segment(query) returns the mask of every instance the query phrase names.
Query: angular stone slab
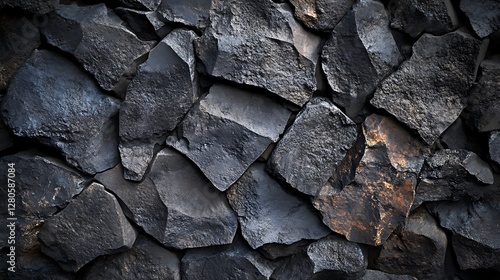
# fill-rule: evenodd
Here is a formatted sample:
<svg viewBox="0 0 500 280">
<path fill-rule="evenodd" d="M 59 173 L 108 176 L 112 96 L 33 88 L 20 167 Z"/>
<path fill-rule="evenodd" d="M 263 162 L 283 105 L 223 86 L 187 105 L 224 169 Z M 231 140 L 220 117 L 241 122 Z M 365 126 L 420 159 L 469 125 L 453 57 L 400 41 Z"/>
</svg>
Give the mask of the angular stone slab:
<svg viewBox="0 0 500 280">
<path fill-rule="evenodd" d="M 492 33 L 500 29 L 500 2 L 493 0 L 464 0 L 460 2 L 460 8 L 465 14 L 469 19 L 469 21 L 476 34 L 481 38 L 487 37 Z"/>
<path fill-rule="evenodd" d="M 94 183 L 88 187 L 63 210 L 46 221 L 38 235 L 42 245 L 42 252 L 57 261 L 62 268 L 67 271 L 77 271 L 84 265 L 101 255 L 115 253 L 129 249 L 135 241 L 137 233 L 133 227 L 126 218 L 116 198 L 104 189 L 102 185 Z"/>
<path fill-rule="evenodd" d="M 209 19 L 209 15 L 212 4 L 212 0 L 191 0 L 177 1 L 163 0 L 159 6 L 157 10 L 162 20 L 168 22 L 179 23 L 200 29 L 202 29 L 206 27 Z"/>
<path fill-rule="evenodd" d="M 423 145 L 409 133 L 396 121 L 390 118 L 374 114 L 369 116 L 363 124 L 363 132 L 366 139 L 366 146 L 364 154 L 358 167 L 353 182 L 347 185 L 338 194 L 324 193 L 320 194 L 314 201 L 314 205 L 322 214 L 324 223 L 334 231 L 346 236 L 348 240 L 371 245 L 381 245 L 408 215 L 414 196 L 414 191 L 417 181 L 417 176 L 424 162 L 423 152 Z"/>
<path fill-rule="evenodd" d="M 377 268 L 385 272 L 396 274 L 405 274 L 414 276 L 419 279 L 445 279 L 445 258 L 447 246 L 447 239 L 446 234 L 438 225 L 432 216 L 425 209 L 421 208 L 407 218 L 402 227 L 391 235 L 391 236 L 383 246 L 376 263 Z"/>
<path fill-rule="evenodd" d="M 487 44 L 461 31 L 456 31 L 440 36 L 435 36 L 428 34 L 423 34 L 413 46 L 413 54 L 410 59 L 401 66 L 398 70 L 383 81 L 370 103 L 376 107 L 384 109 L 411 128 L 417 130 L 420 135 L 428 144 L 432 144 L 458 117 L 467 104 L 468 90 L 475 78 L 478 64 L 484 55 Z"/>
<path fill-rule="evenodd" d="M 346 109 L 346 114 L 352 118 L 356 117 L 365 105 L 367 96 L 371 94 L 382 79 L 392 72 L 402 59 L 398 48 L 389 28 L 389 20 L 385 8 L 381 2 L 372 0 L 361 0 L 354 7 L 339 23 L 332 32 L 322 51 L 322 67 L 326 75 L 329 84 L 333 91 L 333 100 L 340 106 Z"/>
<path fill-rule="evenodd" d="M 291 112 L 264 96 L 220 84 L 212 86 L 208 95 L 203 98 L 190 111 L 178 127 L 178 135 L 167 138 L 167 144 L 173 147 L 190 158 L 201 170 L 217 189 L 223 191 L 227 190 L 266 149 L 272 143 L 276 142 L 285 128 Z"/>
<path fill-rule="evenodd" d="M 198 85 L 193 43 L 196 34 L 192 31 L 177 29 L 169 34 L 150 52 L 148 60 L 139 66 L 137 74 L 128 87 L 125 100 L 120 110 L 119 125 L 120 143 L 119 147 L 122 163 L 125 169 L 124 175 L 126 179 L 140 181 L 152 160 L 155 146 L 164 142 L 168 132 L 174 129 L 191 107 L 198 97 Z"/>
<path fill-rule="evenodd" d="M 204 66 L 204 70 L 210 75 L 238 83 L 263 88 L 297 105 L 302 106 L 309 100 L 316 88 L 315 70 L 319 52 L 320 38 L 304 29 L 294 18 L 290 7 L 285 4 L 279 4 L 266 0 L 247 1 L 243 0 L 232 1 L 226 0 L 218 0 L 214 2 L 210 15 L 211 24 L 196 45 L 197 54 Z"/>
<path fill-rule="evenodd" d="M 316 0 L 312 1 L 306 0 L 290 0 L 290 3 L 294 6 L 295 10 L 294 14 L 296 18 L 309 28 L 319 31 L 331 31 L 355 2 L 355 0 Z"/>
<path fill-rule="evenodd" d="M 317 195 L 319 191 L 333 174 L 357 138 L 356 124 L 351 120 L 331 102 L 323 98 L 313 98 L 297 116 L 293 124 L 277 145 L 269 161 L 270 170 L 278 177 L 282 179 L 301 192 L 311 195 Z"/>
<path fill-rule="evenodd" d="M 115 13 L 126 22 L 130 28 L 139 39 L 145 41 L 155 41 L 159 39 L 164 37 L 172 28 L 165 26 L 165 24 L 158 19 L 158 14 L 154 11 L 144 11 L 127 8 L 119 7 L 114 10 Z"/>
<path fill-rule="evenodd" d="M 103 89 L 121 94 L 127 85 L 127 77 L 134 73 L 140 58 L 150 50 L 150 43 L 140 41 L 134 34 L 125 28 L 122 20 L 115 14 L 107 9 L 104 4 L 88 6 L 73 5 L 61 5 L 55 14 L 50 17 L 47 25 L 42 28 L 42 32 L 45 36 L 49 44 L 71 54 L 83 65 L 85 69 L 93 75 Z"/>
<path fill-rule="evenodd" d="M 256 163 L 249 168 L 246 172 L 228 191 L 227 196 L 232 207 L 238 215 L 243 237 L 244 237 L 252 248 L 255 249 L 265 244 L 275 243 L 282 244 L 291 244 L 299 241 L 303 239 L 312 239 L 317 240 L 329 234 L 331 230 L 324 226 L 314 208 L 310 205 L 308 201 L 304 201 L 289 193 L 264 170 L 266 164 L 260 163 Z"/>
<path fill-rule="evenodd" d="M 113 98 L 106 96 L 88 74 L 64 57 L 46 50 L 37 50 L 18 71 L 12 79 L 2 104 L 2 113 L 3 119 L 16 136 L 34 138 L 45 144 L 60 149 L 64 155 L 68 163 L 87 173 L 92 174 L 111 168 L 119 162 L 118 143 L 118 129 L 115 118 L 120 106 L 118 101 Z"/>
<path fill-rule="evenodd" d="M 388 5 L 389 12 L 391 17 L 391 27 L 402 31 L 413 37 L 419 36 L 422 32 L 429 33 L 436 35 L 441 35 L 451 31 L 458 27 L 458 18 L 456 13 L 450 0 L 441 0 L 437 1 L 431 0 L 391 0 Z"/>
<path fill-rule="evenodd" d="M 152 11 L 156 10 L 162 1 L 163 0 L 120 0 L 118 1 L 122 3 L 128 7 L 144 10 L 148 10 Z"/>
</svg>

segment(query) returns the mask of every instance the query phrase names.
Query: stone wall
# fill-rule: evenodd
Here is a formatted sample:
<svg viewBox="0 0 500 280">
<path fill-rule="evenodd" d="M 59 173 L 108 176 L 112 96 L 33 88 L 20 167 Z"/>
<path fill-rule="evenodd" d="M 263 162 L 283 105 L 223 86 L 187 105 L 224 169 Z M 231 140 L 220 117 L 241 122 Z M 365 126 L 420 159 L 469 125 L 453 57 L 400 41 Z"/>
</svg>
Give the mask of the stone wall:
<svg viewBox="0 0 500 280">
<path fill-rule="evenodd" d="M 94 0 L 0 0 L 0 206 L 1 279 L 157 279 L 212 280 L 415 279 L 500 279 L 500 3 L 495 0 L 275 0 L 118 0 L 102 2 Z"/>
</svg>

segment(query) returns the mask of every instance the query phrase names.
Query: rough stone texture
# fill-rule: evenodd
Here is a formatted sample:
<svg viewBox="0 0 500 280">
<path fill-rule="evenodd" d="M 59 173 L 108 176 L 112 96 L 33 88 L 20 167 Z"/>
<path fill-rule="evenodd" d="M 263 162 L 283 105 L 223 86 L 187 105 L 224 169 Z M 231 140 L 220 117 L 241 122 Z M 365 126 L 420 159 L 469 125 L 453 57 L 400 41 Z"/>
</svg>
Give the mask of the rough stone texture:
<svg viewBox="0 0 500 280">
<path fill-rule="evenodd" d="M 346 114 L 352 118 L 358 115 L 366 103 L 366 99 L 375 89 L 378 83 L 394 69 L 400 62 L 402 58 L 389 28 L 389 20 L 382 3 L 374 0 L 361 0 L 354 7 L 340 22 L 332 32 L 322 51 L 322 67 L 326 75 L 329 84 L 333 91 L 333 100 L 342 107 L 346 109 Z"/>
<path fill-rule="evenodd" d="M 214 185 L 218 189 L 223 191 L 229 188 L 266 149 L 271 143 L 276 142 L 283 131 L 291 113 L 283 107 L 275 103 L 267 97 L 220 84 L 216 84 L 210 88 L 210 93 L 191 109 L 179 126 L 177 137 L 168 137 L 167 143 L 189 157 L 201 170 Z"/>
<path fill-rule="evenodd" d="M 137 234 L 135 230 L 125 217 L 116 198 L 105 190 L 102 185 L 94 183 L 87 188 L 62 211 L 45 222 L 38 236 L 42 244 L 42 252 L 57 261 L 62 268 L 67 271 L 77 271 L 84 265 L 100 255 L 116 253 L 128 249 L 133 245 Z"/>
<path fill-rule="evenodd" d="M 413 37 L 419 36 L 422 32 L 429 33 L 436 35 L 441 35 L 451 31 L 458 27 L 458 20 L 457 15 L 450 0 L 391 0 L 388 5 L 391 21 L 391 27 L 402 31 Z"/>
<path fill-rule="evenodd" d="M 45 14 L 54 10 L 59 6 L 59 0 L 41 0 L 37 1 L 29 0 L 0 0 L 0 8 L 4 6 L 18 8 L 31 13 L 41 14 Z"/>
<path fill-rule="evenodd" d="M 341 111 L 327 99 L 319 98 L 313 98 L 297 116 L 293 124 L 277 145 L 269 161 L 269 166 L 273 173 L 301 192 L 311 195 L 317 195 L 319 191 L 333 174 L 355 141 L 357 136 L 356 125 Z"/>
<path fill-rule="evenodd" d="M 162 144 L 165 140 L 168 132 L 174 129 L 188 111 L 198 97 L 198 78 L 195 69 L 196 65 L 193 46 L 193 41 L 196 36 L 195 32 L 179 29 L 168 34 L 150 53 L 148 60 L 139 67 L 137 74 L 128 87 L 125 100 L 120 110 L 119 126 L 120 142 L 120 154 L 125 171 L 124 175 L 126 179 L 140 181 L 143 177 L 153 156 L 155 145 Z"/>
<path fill-rule="evenodd" d="M 153 11 L 143 11 L 126 8 L 119 7 L 114 10 L 116 14 L 122 18 L 127 23 L 130 28 L 139 39 L 145 41 L 150 41 L 157 40 L 164 37 L 172 29 L 168 27 L 158 19 L 158 14 Z"/>
<path fill-rule="evenodd" d="M 500 3 L 495 0 L 461 0 L 460 3 L 460 8 L 465 14 L 469 19 L 471 25 L 477 35 L 482 38 L 486 37 L 492 33 L 500 29 Z"/>
<path fill-rule="evenodd" d="M 3 101 L 1 109 L 4 121 L 13 131 L 16 136 L 35 138 L 43 143 L 60 149 L 70 164 L 87 173 L 94 174 L 114 166 L 119 162 L 117 127 L 115 118 L 119 109 L 119 103 L 114 99 L 105 95 L 88 75 L 66 58 L 46 50 L 37 50 L 19 70 L 11 80 L 8 91 Z"/>
<path fill-rule="evenodd" d="M 214 5 L 211 11 L 211 24 L 206 30 L 204 35 L 196 44 L 197 54 L 203 63 L 205 70 L 208 74 L 238 83 L 264 88 L 277 95 L 297 105 L 303 105 L 309 100 L 316 88 L 315 72 L 321 38 L 308 32 L 295 20 L 289 7 L 285 4 L 278 4 L 268 0 L 257 0 L 253 1 L 239 0 L 232 1 L 226 0 L 214 1 Z"/>
<path fill-rule="evenodd" d="M 294 15 L 299 20 L 307 27 L 319 31 L 329 31 L 333 29 L 355 2 L 355 0 L 316 0 L 312 1 L 306 0 L 290 0 L 290 2 L 294 7 L 295 11 Z"/>
<path fill-rule="evenodd" d="M 306 251 L 302 254 L 296 254 L 285 262 L 282 266 L 277 268 L 272 277 L 273 280 L 300 279 L 309 280 L 332 279 L 357 279 L 364 275 L 368 263 L 366 254 L 359 244 L 353 243 L 337 236 L 332 235 L 309 245 Z"/>
<path fill-rule="evenodd" d="M 101 257 L 87 270 L 84 279 L 89 280 L 115 279 L 130 280 L 149 280 L 153 279 L 176 280 L 180 280 L 180 261 L 176 254 L 160 246 L 145 236 L 140 235 L 131 249 L 122 253 Z"/>
<path fill-rule="evenodd" d="M 122 3 L 128 7 L 144 10 L 148 10 L 153 11 L 157 9 L 160 4 L 162 0 L 120 0 L 118 1 Z"/>
<path fill-rule="evenodd" d="M 477 154 L 483 154 L 484 149 L 481 138 L 481 135 L 477 133 L 471 128 L 466 124 L 462 117 L 460 117 L 442 134 L 440 139 L 444 147 L 448 149 L 462 149 L 471 151 Z"/>
<path fill-rule="evenodd" d="M 445 279 L 445 259 L 447 244 L 447 238 L 445 233 L 437 224 L 433 217 L 425 209 L 421 208 L 407 218 L 402 227 L 394 232 L 383 246 L 379 256 L 376 261 L 376 266 L 381 270 L 385 272 L 397 274 L 406 274 L 414 276 L 420 279 Z"/>
<path fill-rule="evenodd" d="M 482 62 L 480 67 L 481 73 L 479 81 L 471 88 L 469 101 L 465 113 L 466 119 L 470 126 L 481 132 L 500 129 L 500 57 L 497 56 L 491 59 L 487 59 Z"/>
<path fill-rule="evenodd" d="M 188 250 L 182 259 L 181 272 L 181 276 L 183 280 L 214 280 L 227 279 L 250 280 L 269 280 L 271 275 L 275 268 L 275 263 L 266 259 L 258 253 L 250 249 L 240 238 L 236 238 L 233 244 L 217 247 L 196 249 Z"/>
<path fill-rule="evenodd" d="M 327 193 L 319 195 L 314 202 L 315 207 L 320 211 L 323 217 L 323 222 L 334 231 L 344 235 L 351 241 L 373 245 L 381 245 L 389 236 L 399 223 L 404 221 L 408 214 L 414 198 L 414 191 L 417 181 L 417 175 L 424 162 L 422 144 L 411 135 L 397 122 L 390 118 L 377 115 L 370 115 L 363 124 L 363 132 L 366 139 L 366 146 L 364 154 L 359 165 L 353 182 L 344 187 L 342 191 L 334 195 Z"/>
<path fill-rule="evenodd" d="M 7 275 L 1 279 L 12 280 L 24 280 L 28 279 L 33 280 L 44 280 L 48 279 L 53 280 L 76 280 L 77 278 L 75 274 L 61 270 L 57 263 L 39 252 L 26 254 L 23 253 L 17 256 L 16 270 L 15 273 L 6 273 L 1 276 Z M 7 271 L 7 263 L 1 264 L 0 269 L 3 272 Z"/>
<path fill-rule="evenodd" d="M 435 36 L 427 34 L 422 35 L 414 45 L 412 57 L 400 67 L 401 68 L 383 81 L 371 102 L 376 108 L 383 108 L 411 128 L 417 130 L 420 135 L 428 144 L 432 144 L 458 117 L 466 105 L 468 90 L 474 81 L 478 63 L 484 54 L 487 44 L 480 41 L 467 34 L 460 31 L 456 31 L 442 36 Z"/>
<path fill-rule="evenodd" d="M 181 23 L 185 25 L 201 29 L 205 28 L 208 22 L 209 17 L 210 9 L 212 5 L 212 0 L 189 0 L 179 1 L 163 0 L 159 6 L 157 10 L 161 17 L 163 21 L 178 23 Z"/>
<path fill-rule="evenodd" d="M 409 275 L 402 275 L 390 274 L 375 270 L 366 270 L 366 272 L 364 276 L 359 279 L 364 280 L 417 280 L 417 278 Z"/>
<path fill-rule="evenodd" d="M 259 248 L 259 252 L 261 252 L 266 258 L 274 260 L 280 258 L 292 256 L 305 250 L 309 244 L 314 241 L 308 240 L 302 240 L 295 243 L 289 245 L 273 243 L 271 244 L 265 244 Z"/>
<path fill-rule="evenodd" d="M 149 43 L 140 41 L 135 35 L 124 27 L 121 19 L 115 14 L 107 9 L 104 4 L 89 6 L 80 6 L 74 5 L 60 5 L 57 13 L 50 16 L 47 24 L 41 29 L 48 43 L 66 52 L 70 53 L 83 65 L 85 69 L 93 75 L 103 89 L 122 93 L 127 83 L 127 76 L 133 74 L 141 56 L 147 53 L 150 47 Z"/>
<path fill-rule="evenodd" d="M 238 215 L 243 236 L 252 248 L 257 248 L 269 243 L 290 244 L 305 239 L 318 239 L 324 237 L 330 233 L 329 229 L 323 225 L 318 215 L 313 207 L 306 201 L 300 199 L 289 193 L 264 170 L 266 164 L 260 163 L 256 163 L 250 167 L 242 177 L 229 189 L 227 194 L 230 204 Z"/>
<path fill-rule="evenodd" d="M 500 164 L 500 131 L 494 131 L 490 133 L 489 140 L 489 158 L 498 164 Z"/>
</svg>

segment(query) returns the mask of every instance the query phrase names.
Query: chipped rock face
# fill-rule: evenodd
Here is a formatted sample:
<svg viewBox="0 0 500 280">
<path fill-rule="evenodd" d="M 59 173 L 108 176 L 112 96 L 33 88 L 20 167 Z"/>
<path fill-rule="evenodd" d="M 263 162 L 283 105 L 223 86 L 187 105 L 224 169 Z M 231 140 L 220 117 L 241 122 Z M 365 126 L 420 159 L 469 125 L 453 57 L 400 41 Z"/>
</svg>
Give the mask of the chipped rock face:
<svg viewBox="0 0 500 280">
<path fill-rule="evenodd" d="M 115 166 L 119 160 L 117 137 L 118 131 L 115 119 L 120 106 L 117 100 L 105 95 L 102 91 L 86 73 L 64 57 L 45 50 L 36 50 L 11 80 L 8 91 L 2 103 L 2 115 L 5 122 L 13 131 L 16 136 L 27 137 L 32 137 L 47 145 L 61 149 L 68 163 L 89 174 L 94 174 Z"/>
<path fill-rule="evenodd" d="M 185 25 L 201 29 L 205 28 L 207 24 L 209 16 L 209 12 L 212 5 L 212 0 L 188 0 L 178 1 L 162 0 L 157 10 L 163 21 L 186 24 Z"/>
<path fill-rule="evenodd" d="M 397 122 L 390 118 L 377 115 L 370 115 L 363 124 L 363 132 L 366 139 L 366 146 L 364 154 L 359 165 L 353 182 L 344 187 L 342 191 L 333 195 L 329 193 L 320 194 L 314 201 L 314 205 L 322 214 L 324 223 L 334 231 L 346 236 L 348 240 L 373 245 L 382 245 L 399 223 L 405 220 L 413 202 L 415 188 L 418 174 L 424 162 L 422 144 L 411 135 Z M 370 212 L 374 215 L 365 215 Z"/>
<path fill-rule="evenodd" d="M 416 129 L 420 135 L 428 144 L 432 144 L 458 117 L 467 104 L 468 90 L 475 78 L 478 63 L 484 55 L 486 44 L 461 31 L 456 31 L 442 36 L 435 36 L 427 34 L 422 35 L 414 45 L 412 57 L 400 67 L 400 69 L 384 80 L 371 101 L 372 106 L 386 110 L 412 129 Z"/>
<path fill-rule="evenodd" d="M 304 105 L 310 98 L 316 87 L 315 69 L 319 53 L 320 37 L 312 34 L 305 30 L 294 18 L 289 6 L 285 4 L 277 4 L 267 0 L 248 1 L 244 0 L 231 1 L 227 0 L 214 1 L 214 5 L 211 11 L 211 24 L 196 45 L 197 54 L 204 66 L 206 72 L 210 75 L 238 83 L 263 88 L 297 105 Z"/>
<path fill-rule="evenodd" d="M 46 221 L 38 235 L 42 245 L 42 252 L 57 261 L 62 268 L 67 271 L 76 271 L 100 255 L 115 253 L 129 249 L 135 241 L 137 234 L 135 230 L 126 218 L 116 198 L 110 193 L 106 191 L 102 185 L 94 183 L 88 187 L 63 210 Z"/>
<path fill-rule="evenodd" d="M 365 105 L 367 96 L 373 92 L 379 82 L 393 70 L 400 62 L 402 58 L 395 41 L 391 34 L 389 27 L 389 20 L 382 3 L 374 0 L 361 0 L 354 7 L 339 23 L 332 32 L 322 51 L 322 67 L 326 75 L 329 84 L 333 91 L 333 101 L 346 109 L 346 114 L 352 118 L 356 117 Z"/>
<path fill-rule="evenodd" d="M 447 244 L 447 238 L 445 233 L 437 224 L 433 217 L 425 209 L 421 208 L 407 218 L 402 227 L 394 232 L 383 246 L 379 256 L 376 261 L 376 266 L 381 270 L 389 273 L 406 274 L 414 276 L 420 279 L 445 279 L 445 259 Z"/>
<path fill-rule="evenodd" d="M 150 47 L 149 43 L 140 41 L 135 35 L 124 27 L 121 19 L 115 14 L 107 9 L 104 4 L 82 7 L 74 5 L 61 5 L 56 14 L 51 16 L 47 25 L 42 28 L 42 32 L 47 39 L 48 43 L 60 49 L 73 55 L 96 79 L 101 87 L 106 90 L 122 93 L 127 83 L 127 76 L 136 72 L 135 68 L 141 57 L 149 51 Z"/>
<path fill-rule="evenodd" d="M 460 8 L 465 14 L 469 19 L 471 25 L 475 32 L 480 38 L 484 38 L 488 36 L 492 33 L 500 29 L 500 3 L 495 0 L 464 0 L 460 2 Z"/>
<path fill-rule="evenodd" d="M 329 31 L 333 29 L 355 2 L 355 0 L 316 0 L 312 1 L 306 0 L 290 0 L 290 3 L 295 7 L 295 17 L 303 23 L 306 27 L 319 31 Z"/>
<path fill-rule="evenodd" d="M 125 171 L 125 178 L 137 181 L 141 180 L 153 157 L 155 145 L 162 144 L 165 140 L 168 132 L 174 129 L 196 100 L 198 96 L 198 80 L 195 68 L 195 60 L 193 46 L 193 41 L 196 36 L 192 31 L 178 29 L 168 35 L 150 52 L 148 60 L 139 66 L 137 74 L 128 87 L 125 100 L 120 110 L 120 120 L 119 124 L 120 142 L 119 148 L 122 161 Z"/>
<path fill-rule="evenodd" d="M 417 37 L 423 32 L 430 33 L 436 35 L 441 35 L 451 31 L 458 27 L 458 20 L 457 15 L 450 0 L 391 0 L 388 5 L 391 18 L 391 27 L 402 31 L 413 37 Z"/>
<path fill-rule="evenodd" d="M 238 215 L 243 236 L 250 245 L 254 249 L 270 243 L 289 244 L 305 239 L 318 239 L 324 237 L 330 233 L 329 229 L 323 225 L 314 208 L 298 198 L 289 193 L 264 170 L 265 166 L 262 162 L 251 166 L 243 176 L 229 189 L 227 194 L 229 202 Z"/>
<path fill-rule="evenodd" d="M 168 32 L 170 28 L 164 25 L 158 18 L 158 14 L 154 11 L 146 11 L 136 10 L 128 8 L 119 7 L 114 10 L 115 13 L 127 23 L 130 28 L 139 39 L 143 41 L 152 41 L 157 40 L 164 37 Z"/>
<path fill-rule="evenodd" d="M 327 99 L 317 98 L 311 100 L 297 116 L 295 121 L 277 145 L 269 161 L 269 166 L 273 173 L 301 192 L 311 195 L 317 195 L 319 191 L 333 174 L 357 138 L 356 125 L 341 111 Z"/>
<path fill-rule="evenodd" d="M 203 98 L 190 111 L 179 126 L 177 137 L 173 136 L 167 139 L 167 143 L 191 159 L 214 185 L 218 189 L 222 191 L 228 189 L 265 150 L 272 143 L 276 142 L 284 130 L 291 112 L 267 97 L 220 84 L 212 86 L 208 95 Z"/>
</svg>

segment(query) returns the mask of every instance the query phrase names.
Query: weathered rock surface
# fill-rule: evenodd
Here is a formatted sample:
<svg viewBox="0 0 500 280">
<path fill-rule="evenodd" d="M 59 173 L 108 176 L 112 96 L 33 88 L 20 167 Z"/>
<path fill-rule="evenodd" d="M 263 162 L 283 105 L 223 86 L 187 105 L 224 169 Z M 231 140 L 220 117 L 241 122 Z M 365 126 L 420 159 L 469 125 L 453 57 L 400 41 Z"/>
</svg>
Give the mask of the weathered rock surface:
<svg viewBox="0 0 500 280">
<path fill-rule="evenodd" d="M 465 112 L 465 116 L 470 126 L 481 132 L 500 129 L 500 57 L 496 57 L 494 58 L 484 60 L 481 64 L 481 76 L 478 82 L 471 88 L 469 101 Z"/>
<path fill-rule="evenodd" d="M 498 164 L 500 164 L 500 131 L 494 131 L 490 133 L 489 138 L 489 158 Z"/>
<path fill-rule="evenodd" d="M 307 248 L 307 246 L 313 242 L 312 240 L 302 240 L 289 245 L 273 243 L 271 244 L 265 244 L 259 248 L 259 252 L 263 254 L 266 258 L 274 260 L 279 258 L 288 257 L 294 255 L 303 251 Z"/>
<path fill-rule="evenodd" d="M 382 3 L 374 0 L 361 0 L 354 7 L 339 23 L 332 32 L 322 51 L 322 67 L 326 75 L 329 84 L 333 91 L 333 100 L 342 107 L 346 109 L 346 114 L 352 118 L 356 117 L 365 105 L 366 99 L 375 89 L 378 83 L 398 65 L 402 58 L 389 28 L 389 20 Z"/>
<path fill-rule="evenodd" d="M 269 161 L 269 166 L 272 172 L 298 190 L 309 195 L 317 195 L 319 191 L 333 174 L 357 138 L 356 125 L 347 116 L 328 100 L 323 98 L 313 98 L 297 116 L 293 124 L 277 145 Z"/>
<path fill-rule="evenodd" d="M 155 145 L 162 144 L 165 140 L 168 132 L 174 129 L 196 100 L 198 96 L 198 86 L 193 43 L 196 34 L 191 31 L 179 29 L 168 34 L 150 53 L 148 60 L 139 66 L 137 74 L 128 87 L 125 100 L 120 110 L 119 125 L 120 143 L 119 147 L 122 163 L 125 169 L 124 175 L 126 179 L 140 181 L 153 157 Z"/>
<path fill-rule="evenodd" d="M 196 44 L 197 55 L 201 60 L 207 73 L 214 76 L 238 83 L 263 88 L 297 105 L 303 105 L 309 100 L 316 88 L 315 70 L 321 38 L 308 32 L 295 20 L 289 7 L 285 4 L 278 4 L 268 0 L 259 0 L 253 1 L 239 0 L 233 1 L 221 0 L 215 2 L 210 14 L 211 22 L 204 35 Z"/>
<path fill-rule="evenodd" d="M 162 0 L 120 0 L 118 1 L 122 3 L 128 7 L 144 10 L 148 10 L 153 11 L 157 9 L 160 4 Z"/>
<path fill-rule="evenodd" d="M 201 29 L 205 28 L 208 22 L 210 10 L 212 5 L 212 0 L 191 0 L 177 1 L 163 0 L 159 6 L 157 10 L 161 17 L 163 21 L 179 23 Z"/>
<path fill-rule="evenodd" d="M 385 109 L 412 129 L 416 129 L 420 135 L 428 144 L 432 144 L 458 117 L 466 105 L 468 90 L 474 81 L 478 63 L 484 54 L 487 44 L 461 31 L 456 31 L 442 36 L 435 36 L 427 34 L 422 35 L 414 45 L 412 57 L 400 67 L 401 68 L 383 81 L 370 103 L 376 107 Z"/>
<path fill-rule="evenodd" d="M 122 18 L 127 23 L 130 28 L 139 39 L 145 41 L 154 41 L 164 37 L 172 28 L 165 26 L 165 24 L 159 20 L 158 15 L 155 11 L 144 11 L 127 8 L 119 7 L 114 10 L 116 14 Z"/>
<path fill-rule="evenodd" d="M 128 251 L 121 253 L 102 257 L 90 267 L 85 275 L 84 279 L 89 280 L 115 279 L 132 280 L 148 280 L 153 279 L 180 280 L 180 261 L 176 254 L 160 246 L 145 236 L 139 235 L 133 247 Z"/>
<path fill-rule="evenodd" d="M 9 7 L 19 8 L 23 10 L 31 13 L 40 14 L 44 14 L 52 11 L 56 9 L 59 5 L 59 0 L 45 0 L 41 1 L 23 0 L 0 0 L 0 7 L 6 6 Z"/>
<path fill-rule="evenodd" d="M 368 263 L 366 254 L 359 244 L 353 243 L 337 236 L 332 235 L 309 245 L 305 253 L 294 255 L 273 273 L 272 280 L 299 279 L 309 280 L 330 279 L 357 279 L 364 274 Z"/>
<path fill-rule="evenodd" d="M 47 279 L 54 280 L 76 280 L 77 278 L 75 274 L 61 270 L 57 263 L 39 252 L 26 254 L 23 253 L 17 256 L 16 269 L 15 273 L 5 273 L 1 276 L 7 275 L 1 279 L 12 280 L 24 280 L 28 279 L 37 280 L 43 280 Z M 1 265 L 0 270 L 3 272 L 7 271 L 7 266 Z"/>
<path fill-rule="evenodd" d="M 333 29 L 342 18 L 349 10 L 355 2 L 355 0 L 316 0 L 312 1 L 304 0 L 290 0 L 290 3 L 295 7 L 295 17 L 303 23 L 307 27 L 319 31 L 329 31 Z"/>
<path fill-rule="evenodd" d="M 101 87 L 106 90 L 112 90 L 118 93 L 122 93 L 127 83 L 127 77 L 134 73 L 137 64 L 142 56 L 150 50 L 150 44 L 140 40 L 131 32 L 124 27 L 121 19 L 115 14 L 107 9 L 104 4 L 88 6 L 73 5 L 61 5 L 55 14 L 49 17 L 48 24 L 42 28 L 42 32 L 45 36 L 48 43 L 64 51 L 72 54 L 96 79 Z"/>
<path fill-rule="evenodd" d="M 462 117 L 460 117 L 441 135 L 440 139 L 443 144 L 444 148 L 456 150 L 462 149 L 471 151 L 477 154 L 481 154 L 484 153 L 484 145 L 482 144 L 481 135 L 475 132 L 476 131 L 466 124 Z M 461 114 L 464 115 L 465 111 Z"/>
<path fill-rule="evenodd" d="M 445 233 L 437 224 L 433 217 L 425 209 L 420 208 L 407 219 L 400 229 L 396 230 L 382 247 L 380 254 L 376 261 L 376 266 L 381 270 L 385 272 L 397 274 L 406 274 L 414 276 L 420 279 L 445 279 L 445 259 L 447 244 L 447 238 Z"/>
<path fill-rule="evenodd" d="M 2 104 L 2 115 L 5 122 L 17 136 L 35 138 L 45 144 L 60 149 L 70 164 L 91 175 L 115 166 L 119 161 L 117 127 L 115 119 L 120 106 L 117 100 L 105 95 L 88 75 L 66 58 L 46 50 L 37 50 L 18 71 L 12 79 Z"/>
<path fill-rule="evenodd" d="M 364 280 L 416 280 L 418 279 L 414 277 L 409 275 L 402 275 L 390 274 L 375 270 L 366 270 L 366 271 L 365 275 L 361 278 L 359 279 Z"/>
<path fill-rule="evenodd" d="M 228 191 L 227 195 L 230 204 L 238 215 L 243 236 L 253 249 L 260 247 L 265 244 L 275 243 L 284 244 L 290 244 L 305 239 L 319 239 L 329 234 L 331 230 L 324 226 L 314 208 L 307 202 L 300 199 L 289 193 L 265 171 L 265 164 L 258 163 L 251 166 L 246 172 Z"/>
<path fill-rule="evenodd" d="M 391 21 L 391 27 L 402 31 L 413 37 L 419 36 L 422 32 L 429 33 L 436 35 L 441 35 L 451 31 L 458 27 L 458 18 L 456 13 L 450 0 L 440 0 L 436 1 L 430 0 L 391 0 L 388 5 Z"/>
<path fill-rule="evenodd" d="M 116 198 L 104 189 L 102 185 L 94 183 L 87 188 L 62 211 L 46 221 L 38 235 L 42 245 L 42 252 L 57 261 L 62 268 L 67 271 L 77 271 L 84 265 L 100 255 L 116 253 L 128 249 L 133 245 L 137 234 L 135 230 L 125 217 Z"/>
<path fill-rule="evenodd" d="M 280 105 L 275 103 L 267 97 L 220 84 L 212 86 L 208 95 L 201 99 L 199 103 L 195 105 L 181 123 L 178 130 L 178 136 L 168 137 L 167 143 L 187 156 L 194 162 L 214 185 L 218 189 L 223 191 L 229 188 L 266 149 L 271 143 L 276 142 L 284 130 L 291 112 Z"/>
<path fill-rule="evenodd" d="M 493 0 L 464 0 L 460 2 L 460 8 L 465 14 L 469 19 L 471 25 L 477 35 L 482 38 L 486 37 L 492 33 L 500 29 L 500 2 Z"/>
<path fill-rule="evenodd" d="M 364 154 L 358 167 L 353 182 L 344 187 L 342 191 L 336 194 L 322 193 L 314 200 L 314 205 L 322 214 L 324 223 L 334 231 L 346 236 L 348 240 L 373 245 L 382 245 L 399 223 L 404 221 L 408 214 L 414 198 L 414 191 L 417 181 L 417 175 L 424 163 L 423 146 L 395 120 L 374 114 L 368 117 L 363 124 L 363 132 L 366 139 L 366 146 Z"/>
</svg>

